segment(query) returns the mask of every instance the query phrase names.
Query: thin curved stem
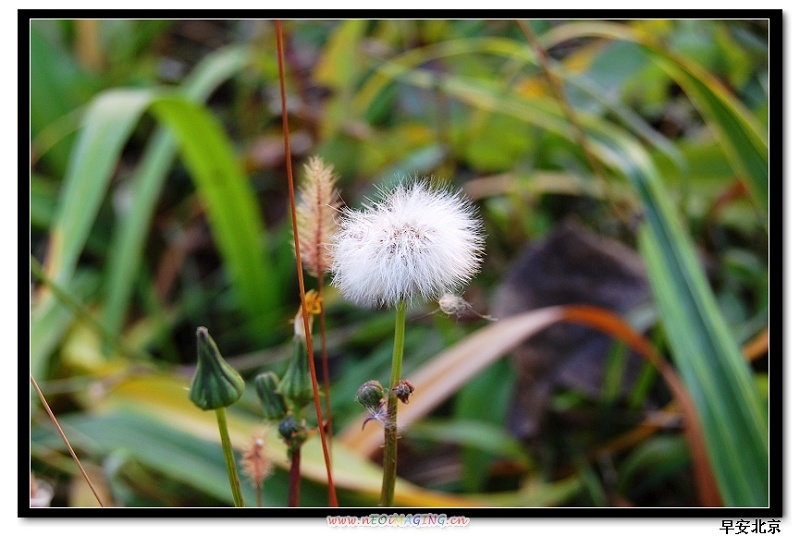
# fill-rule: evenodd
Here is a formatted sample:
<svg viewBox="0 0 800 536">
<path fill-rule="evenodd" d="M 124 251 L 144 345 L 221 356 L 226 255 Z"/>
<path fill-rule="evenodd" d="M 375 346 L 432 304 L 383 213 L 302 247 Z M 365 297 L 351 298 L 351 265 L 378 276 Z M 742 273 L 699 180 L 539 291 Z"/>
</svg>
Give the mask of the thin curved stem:
<svg viewBox="0 0 800 536">
<path fill-rule="evenodd" d="M 576 114 L 570 105 L 564 89 L 562 80 L 552 72 L 550 58 L 546 50 L 542 47 L 533 31 L 527 23 L 521 20 L 516 20 L 518 25 L 538 59 L 543 74 L 561 108 L 565 117 L 572 127 L 576 143 L 583 153 L 594 175 L 600 179 L 603 186 L 605 197 L 608 201 L 612 210 L 621 221 L 627 221 L 624 209 L 614 198 L 611 194 L 611 181 L 596 158 L 589 148 L 589 141 L 577 118 Z"/>
<path fill-rule="evenodd" d="M 91 490 L 95 498 L 101 507 L 105 506 L 87 473 L 84 468 L 57 420 L 33 375 L 31 373 L 30 380 L 52 423 L 53 423 L 62 439 L 66 445 L 69 452 L 79 469 L 81 473 Z"/>
<path fill-rule="evenodd" d="M 298 236 L 298 230 L 290 145 L 284 68 L 284 51 L 282 21 L 276 19 L 275 23 L 280 87 L 281 93 L 283 134 L 289 196 L 299 290 L 304 329 L 307 346 L 307 354 L 313 389 L 314 403 L 318 424 L 319 434 L 325 462 L 328 483 L 329 505 L 334 507 L 338 506 L 330 459 L 327 446 L 327 438 L 325 432 L 320 402 L 319 391 L 314 360 L 309 317 L 305 297 L 305 288 Z"/>
</svg>

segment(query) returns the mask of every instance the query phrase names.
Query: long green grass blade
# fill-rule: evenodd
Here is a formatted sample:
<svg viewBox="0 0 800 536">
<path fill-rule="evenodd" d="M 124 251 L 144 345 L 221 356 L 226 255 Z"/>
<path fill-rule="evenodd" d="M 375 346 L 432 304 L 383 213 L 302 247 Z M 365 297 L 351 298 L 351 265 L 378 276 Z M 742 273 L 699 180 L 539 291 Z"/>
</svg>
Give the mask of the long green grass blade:
<svg viewBox="0 0 800 536">
<path fill-rule="evenodd" d="M 71 289 L 77 263 L 101 205 L 118 158 L 138 119 L 149 103 L 152 94 L 146 91 L 111 90 L 98 96 L 89 106 L 82 123 L 82 128 L 70 158 L 51 229 L 49 250 L 46 270 L 48 277 L 61 287 Z M 31 361 L 32 370 L 38 373 L 38 377 L 44 378 L 45 358 L 67 326 L 70 315 L 51 293 L 45 290 L 36 297 L 31 315 L 32 344 Z M 61 319 L 56 324 L 60 329 L 52 331 L 51 319 Z"/>
<path fill-rule="evenodd" d="M 679 224 L 667 194 L 654 171 L 643 158 L 635 158 L 634 150 L 628 147 L 628 156 L 633 156 L 635 164 L 627 167 L 626 174 L 639 193 L 645 210 L 647 221 L 640 234 L 640 248 L 646 262 L 651 284 L 677 367 L 686 384 L 700 417 L 711 462 L 724 503 L 729 506 L 768 506 L 768 461 L 766 408 L 757 391 L 753 376 L 723 319 L 688 237 Z"/>
<path fill-rule="evenodd" d="M 62 424 L 79 438 L 81 448 L 97 456 L 107 456 L 116 450 L 123 450 L 140 463 L 178 482 L 207 494 L 224 504 L 231 504 L 231 495 L 227 474 L 219 445 L 156 421 L 144 412 L 133 412 L 119 411 L 103 415 L 75 414 L 62 417 Z M 255 506 L 255 492 L 250 486 L 244 488 L 247 504 Z M 277 505 L 281 494 L 274 495 L 267 489 L 268 504 Z M 42 437 L 41 442 L 48 440 Z"/>
<path fill-rule="evenodd" d="M 111 246 L 106 278 L 105 322 L 111 332 L 117 332 L 121 327 L 133 290 L 143 255 L 145 238 L 156 203 L 177 150 L 174 138 L 165 127 L 160 127 L 149 142 L 142 160 L 130 184 L 132 204 L 119 218 Z M 217 51 L 206 58 L 188 78 L 181 90 L 188 100 L 196 102 L 206 99 L 213 89 L 246 66 L 249 58 L 248 49 L 241 47 L 229 47 Z"/>
<path fill-rule="evenodd" d="M 732 166 L 740 176 L 744 178 L 757 207 L 766 223 L 769 191 L 768 152 L 766 138 L 740 104 L 711 76 L 690 65 L 674 62 L 662 62 L 664 67 L 685 90 L 715 132 Z"/>
<path fill-rule="evenodd" d="M 153 101 L 152 108 L 154 114 L 168 127 L 178 140 L 184 160 L 191 173 L 208 214 L 214 238 L 221 252 L 232 284 L 245 311 L 249 313 L 253 329 L 271 323 L 277 312 L 274 306 L 277 291 L 263 243 L 264 234 L 255 197 L 249 188 L 248 180 L 236 159 L 221 127 L 206 110 L 180 97 L 164 97 Z"/>
<path fill-rule="evenodd" d="M 151 90 L 109 90 L 98 96 L 89 106 L 70 161 L 50 235 L 51 244 L 46 267 L 48 277 L 61 286 L 68 288 L 80 256 L 108 189 L 108 185 L 121 152 L 134 127 L 149 106 L 158 111 L 157 115 L 180 140 L 186 160 L 210 215 L 212 232 L 219 245 L 234 286 L 253 324 L 269 325 L 275 313 L 274 303 L 277 290 L 271 279 L 271 271 L 262 242 L 264 234 L 254 196 L 247 188 L 247 181 L 221 129 L 204 109 L 191 104 L 183 97 L 159 97 Z M 31 322 L 61 314 L 51 311 L 61 305 L 45 290 L 35 303 Z M 125 245 L 130 245 L 141 238 L 137 229 L 131 229 Z M 207 79 L 201 86 L 191 90 L 202 94 L 213 80 Z M 158 165 L 165 157 L 164 152 L 153 157 Z"/>
<path fill-rule="evenodd" d="M 149 91 L 110 90 L 100 95 L 91 104 L 83 121 L 80 135 L 69 162 L 51 235 L 50 251 L 47 268 L 48 275 L 58 284 L 67 283 L 73 275 L 79 256 L 82 251 L 101 204 L 108 189 L 108 185 L 122 149 L 138 120 L 150 102 L 152 95 Z"/>
</svg>

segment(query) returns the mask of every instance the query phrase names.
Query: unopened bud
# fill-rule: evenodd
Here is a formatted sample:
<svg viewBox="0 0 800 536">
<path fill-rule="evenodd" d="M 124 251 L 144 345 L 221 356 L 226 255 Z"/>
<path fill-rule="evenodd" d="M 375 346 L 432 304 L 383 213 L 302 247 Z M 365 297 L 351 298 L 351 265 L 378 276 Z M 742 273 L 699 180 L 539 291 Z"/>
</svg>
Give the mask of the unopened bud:
<svg viewBox="0 0 800 536">
<path fill-rule="evenodd" d="M 199 327 L 196 331 L 198 363 L 196 371 L 191 383 L 189 397 L 194 404 L 203 410 L 224 408 L 238 401 L 244 392 L 245 382 L 235 369 L 225 362 L 212 338 L 205 327 Z"/>
<path fill-rule="evenodd" d="M 366 408 L 377 408 L 382 404 L 384 396 L 384 390 L 381 384 L 376 380 L 370 380 L 361 385 L 357 391 L 356 396 L 356 400 Z"/>
<path fill-rule="evenodd" d="M 287 412 L 287 405 L 284 397 L 278 390 L 279 378 L 273 371 L 259 373 L 254 380 L 256 391 L 261 402 L 266 418 L 274 421 L 279 420 L 286 416 Z"/>
<path fill-rule="evenodd" d="M 313 398 L 313 388 L 306 350 L 305 341 L 297 338 L 293 340 L 294 350 L 287 369 L 278 387 L 278 391 L 288 400 L 292 402 L 299 410 L 307 405 Z"/>
<path fill-rule="evenodd" d="M 307 432 L 304 426 L 293 416 L 289 415 L 282 420 L 279 425 L 278 431 L 284 441 L 290 449 L 295 449 L 300 447 L 307 437 Z"/>
</svg>

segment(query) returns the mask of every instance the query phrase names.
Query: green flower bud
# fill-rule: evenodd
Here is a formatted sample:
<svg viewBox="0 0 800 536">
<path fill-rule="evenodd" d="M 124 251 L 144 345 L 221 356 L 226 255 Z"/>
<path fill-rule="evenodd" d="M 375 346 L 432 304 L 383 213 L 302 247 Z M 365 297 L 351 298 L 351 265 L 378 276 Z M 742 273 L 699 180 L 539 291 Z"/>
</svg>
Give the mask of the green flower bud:
<svg viewBox="0 0 800 536">
<path fill-rule="evenodd" d="M 279 378 L 273 371 L 257 374 L 254 380 L 257 393 L 266 417 L 269 420 L 279 420 L 285 417 L 287 413 L 287 405 L 283 395 L 278 392 Z"/>
<path fill-rule="evenodd" d="M 245 382 L 235 369 L 225 362 L 212 338 L 205 327 L 199 327 L 196 332 L 198 361 L 197 369 L 191 383 L 189 397 L 194 404 L 203 410 L 223 408 L 232 405 L 242 396 L 245 386 Z"/>
<path fill-rule="evenodd" d="M 307 438 L 307 432 L 304 425 L 298 422 L 294 416 L 289 415 L 280 422 L 278 429 L 279 433 L 288 447 L 292 450 L 300 447 Z"/>
<path fill-rule="evenodd" d="M 288 416 L 280 422 L 278 430 L 280 435 L 285 441 L 290 441 L 294 435 L 300 431 L 300 427 L 299 424 L 294 416 Z"/>
<path fill-rule="evenodd" d="M 278 387 L 278 391 L 288 400 L 292 402 L 298 410 L 306 406 L 313 398 L 313 386 L 310 373 L 306 351 L 305 340 L 294 339 L 294 352 L 287 369 Z"/>
<path fill-rule="evenodd" d="M 366 408 L 377 408 L 382 404 L 384 396 L 384 390 L 381 384 L 376 380 L 370 380 L 361 385 L 357 391 L 356 396 L 356 400 Z"/>
</svg>

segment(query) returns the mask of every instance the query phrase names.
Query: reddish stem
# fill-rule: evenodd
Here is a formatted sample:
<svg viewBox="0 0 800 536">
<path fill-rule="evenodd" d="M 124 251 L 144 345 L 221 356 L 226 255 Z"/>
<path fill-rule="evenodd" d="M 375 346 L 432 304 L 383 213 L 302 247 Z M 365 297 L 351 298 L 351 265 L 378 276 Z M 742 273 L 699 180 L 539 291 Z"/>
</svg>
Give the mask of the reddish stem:
<svg viewBox="0 0 800 536">
<path fill-rule="evenodd" d="M 312 383 L 315 406 L 321 443 L 326 467 L 329 497 L 329 506 L 338 506 L 332 475 L 331 466 L 320 403 L 319 392 L 313 353 L 313 345 L 305 296 L 305 289 L 302 262 L 300 253 L 299 238 L 296 210 L 295 192 L 292 169 L 285 82 L 284 61 L 284 51 L 282 25 L 281 20 L 275 20 L 277 49 L 282 108 L 282 118 L 285 156 L 295 252 L 297 273 L 300 293 L 300 300 L 306 341 L 309 366 Z"/>
<path fill-rule="evenodd" d="M 289 485 L 288 507 L 295 507 L 299 506 L 300 488 L 301 479 L 300 472 L 301 448 L 297 447 L 292 450 Z"/>
</svg>

